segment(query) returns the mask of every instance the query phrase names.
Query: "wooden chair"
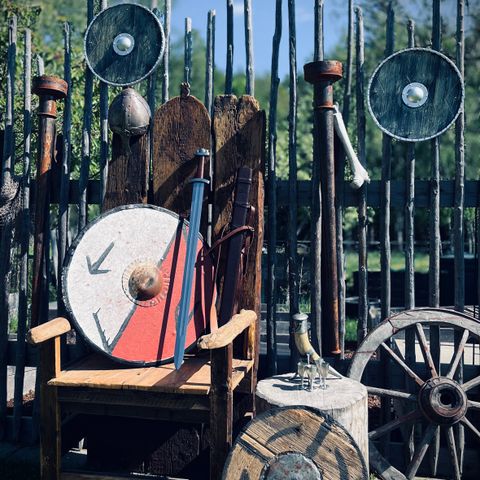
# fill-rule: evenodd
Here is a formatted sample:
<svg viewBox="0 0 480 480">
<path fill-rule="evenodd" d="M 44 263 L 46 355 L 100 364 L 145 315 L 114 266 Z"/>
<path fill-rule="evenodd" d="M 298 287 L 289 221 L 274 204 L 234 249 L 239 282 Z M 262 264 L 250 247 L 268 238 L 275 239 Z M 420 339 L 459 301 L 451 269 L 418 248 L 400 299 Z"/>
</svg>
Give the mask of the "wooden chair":
<svg viewBox="0 0 480 480">
<path fill-rule="evenodd" d="M 210 351 L 210 355 L 189 355 L 180 369 L 175 372 L 173 364 L 156 367 L 129 368 L 97 353 L 91 353 L 66 367 L 61 366 L 60 337 L 72 328 L 66 318 L 56 318 L 29 331 L 29 342 L 40 347 L 40 386 L 41 408 L 40 418 L 41 478 L 51 480 L 61 478 L 61 424 L 63 416 L 75 414 L 104 415 L 161 420 L 204 423 L 210 425 L 210 479 L 220 478 L 225 458 L 232 443 L 232 427 L 234 415 L 233 392 L 244 392 L 250 400 L 250 409 L 253 413 L 258 358 L 260 303 L 261 254 L 263 234 L 263 181 L 264 115 L 253 97 L 220 96 L 215 100 L 212 130 L 215 165 L 213 171 L 213 241 L 221 235 L 230 218 L 235 177 L 238 166 L 250 166 L 254 171 L 250 200 L 253 210 L 251 225 L 255 228 L 240 296 L 242 311 L 221 328 L 202 338 L 200 343 Z M 193 97 L 184 94 L 171 100 L 156 110 L 153 151 L 154 155 L 153 198 L 157 204 L 176 211 L 180 215 L 186 215 L 190 201 L 187 182 L 194 172 L 194 153 L 197 148 L 210 146 L 210 120 L 204 107 Z M 146 139 L 132 139 L 129 152 L 124 152 L 118 138 L 113 139 L 113 158 L 105 203 L 109 208 L 118 204 L 115 198 L 121 198 L 121 203 L 145 201 L 144 188 L 147 179 L 148 155 L 139 154 Z M 135 197 L 129 199 L 120 180 L 123 175 Z M 131 188 L 133 170 L 142 185 Z"/>
</svg>

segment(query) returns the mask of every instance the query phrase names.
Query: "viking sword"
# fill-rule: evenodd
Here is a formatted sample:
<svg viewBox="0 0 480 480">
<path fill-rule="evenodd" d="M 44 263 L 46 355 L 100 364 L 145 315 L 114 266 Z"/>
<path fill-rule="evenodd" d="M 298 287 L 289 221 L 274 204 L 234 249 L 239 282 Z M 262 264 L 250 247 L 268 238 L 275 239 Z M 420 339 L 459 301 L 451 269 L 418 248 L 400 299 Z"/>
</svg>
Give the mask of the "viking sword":
<svg viewBox="0 0 480 480">
<path fill-rule="evenodd" d="M 181 296 L 178 315 L 176 323 L 176 336 L 174 356 L 175 369 L 179 369 L 183 362 L 185 348 L 186 334 L 190 316 L 189 311 L 190 307 L 195 265 L 197 254 L 198 233 L 199 233 L 205 184 L 209 184 L 208 180 L 203 178 L 205 157 L 209 157 L 209 151 L 205 149 L 199 149 L 195 154 L 198 159 L 198 166 L 196 176 L 189 181 L 193 183 L 193 187 L 189 227 L 187 239 L 185 264 L 183 276 Z"/>
</svg>

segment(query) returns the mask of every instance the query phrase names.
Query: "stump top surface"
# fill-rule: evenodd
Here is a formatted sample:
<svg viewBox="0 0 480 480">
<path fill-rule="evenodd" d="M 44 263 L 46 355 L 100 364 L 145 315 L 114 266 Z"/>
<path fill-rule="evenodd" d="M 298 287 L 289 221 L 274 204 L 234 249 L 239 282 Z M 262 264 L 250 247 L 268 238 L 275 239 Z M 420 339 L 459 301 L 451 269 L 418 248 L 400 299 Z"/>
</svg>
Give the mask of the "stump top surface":
<svg viewBox="0 0 480 480">
<path fill-rule="evenodd" d="M 332 410 L 343 409 L 367 397 L 367 391 L 365 386 L 354 380 L 347 378 L 343 378 L 339 379 L 331 375 L 327 379 L 327 390 L 316 389 L 311 392 L 300 388 L 301 383 L 299 377 L 292 381 L 293 374 L 289 373 L 272 377 L 258 382 L 256 395 L 272 405 L 283 406 L 289 406 L 300 405 L 309 406 L 323 410 Z"/>
</svg>

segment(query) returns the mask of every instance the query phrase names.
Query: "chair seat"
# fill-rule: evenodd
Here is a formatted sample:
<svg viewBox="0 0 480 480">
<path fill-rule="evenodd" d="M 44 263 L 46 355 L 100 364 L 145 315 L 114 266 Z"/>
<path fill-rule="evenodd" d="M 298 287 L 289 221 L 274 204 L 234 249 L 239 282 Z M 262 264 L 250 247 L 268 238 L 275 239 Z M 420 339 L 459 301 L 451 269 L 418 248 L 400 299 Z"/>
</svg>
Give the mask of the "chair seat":
<svg viewBox="0 0 480 480">
<path fill-rule="evenodd" d="M 209 356 L 202 357 L 196 356 L 186 356 L 185 361 L 180 370 L 175 370 L 174 364 L 168 364 L 156 367 L 131 367 L 119 364 L 108 358 L 98 354 L 91 354 L 64 370 L 56 377 L 50 380 L 47 384 L 58 387 L 88 387 L 97 389 L 128 390 L 136 390 L 195 395 L 209 395 L 211 387 L 211 368 Z M 253 366 L 253 360 L 243 360 L 233 359 L 232 389 L 235 389 Z"/>
</svg>

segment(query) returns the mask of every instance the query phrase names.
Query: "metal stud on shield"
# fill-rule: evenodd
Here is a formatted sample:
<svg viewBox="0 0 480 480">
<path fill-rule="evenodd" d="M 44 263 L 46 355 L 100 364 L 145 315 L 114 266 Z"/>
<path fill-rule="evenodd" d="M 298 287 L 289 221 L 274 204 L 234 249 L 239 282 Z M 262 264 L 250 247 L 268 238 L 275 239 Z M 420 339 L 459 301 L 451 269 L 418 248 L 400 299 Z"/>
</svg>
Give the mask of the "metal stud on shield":
<svg viewBox="0 0 480 480">
<path fill-rule="evenodd" d="M 382 131 L 394 138 L 404 141 L 415 142 L 431 139 L 445 132 L 454 122 L 462 108 L 464 96 L 463 80 L 461 74 L 453 62 L 444 55 L 436 51 L 423 48 L 410 48 L 395 53 L 380 63 L 371 78 L 368 90 L 368 107 L 375 122 Z"/>
<path fill-rule="evenodd" d="M 139 82 L 149 76 L 159 64 L 163 55 L 165 42 L 163 29 L 159 20 L 149 9 L 137 4 L 124 3 L 110 7 L 100 12 L 92 21 L 88 27 L 85 36 L 85 56 L 88 66 L 99 79 L 108 84 L 116 86 L 129 86 Z"/>
</svg>

